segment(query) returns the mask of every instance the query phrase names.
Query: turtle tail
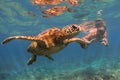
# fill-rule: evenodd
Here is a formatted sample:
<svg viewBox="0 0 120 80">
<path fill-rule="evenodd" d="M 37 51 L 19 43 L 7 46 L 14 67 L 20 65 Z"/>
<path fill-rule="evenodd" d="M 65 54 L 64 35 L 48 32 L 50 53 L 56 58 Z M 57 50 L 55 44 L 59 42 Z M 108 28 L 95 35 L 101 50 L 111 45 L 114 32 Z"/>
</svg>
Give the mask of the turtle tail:
<svg viewBox="0 0 120 80">
<path fill-rule="evenodd" d="M 9 37 L 2 42 L 2 44 L 4 44 L 14 39 L 18 39 L 27 40 L 34 41 L 38 41 L 40 39 L 36 36 L 11 36 L 13 37 Z"/>
</svg>

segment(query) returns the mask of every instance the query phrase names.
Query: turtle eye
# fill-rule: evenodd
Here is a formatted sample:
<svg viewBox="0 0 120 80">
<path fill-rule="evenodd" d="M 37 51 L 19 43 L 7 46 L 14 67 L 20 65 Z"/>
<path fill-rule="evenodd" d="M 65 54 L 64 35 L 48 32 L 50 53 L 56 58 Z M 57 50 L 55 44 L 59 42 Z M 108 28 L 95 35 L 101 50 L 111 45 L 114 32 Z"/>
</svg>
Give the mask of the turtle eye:
<svg viewBox="0 0 120 80">
<path fill-rule="evenodd" d="M 72 25 L 72 27 L 74 30 L 78 28 L 74 25 Z"/>
<path fill-rule="evenodd" d="M 71 28 L 72 26 L 72 31 L 79 31 L 79 29 L 77 25 L 72 25 Z"/>
</svg>

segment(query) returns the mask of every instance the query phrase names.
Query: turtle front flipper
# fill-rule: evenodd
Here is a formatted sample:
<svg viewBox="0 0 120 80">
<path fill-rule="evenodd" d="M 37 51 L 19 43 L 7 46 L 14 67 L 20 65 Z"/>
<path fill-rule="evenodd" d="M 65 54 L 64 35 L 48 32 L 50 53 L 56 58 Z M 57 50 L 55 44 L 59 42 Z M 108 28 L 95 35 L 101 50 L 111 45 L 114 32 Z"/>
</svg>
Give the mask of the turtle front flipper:
<svg viewBox="0 0 120 80">
<path fill-rule="evenodd" d="M 87 44 L 88 45 L 85 41 L 80 38 L 71 38 L 69 39 L 65 39 L 64 42 L 66 44 L 73 42 L 75 42 L 79 43 L 82 48 L 87 48 Z"/>
<path fill-rule="evenodd" d="M 108 46 L 108 42 L 107 33 L 106 31 L 103 36 L 103 38 L 101 42 L 103 45 Z"/>
<path fill-rule="evenodd" d="M 28 65 L 30 65 L 34 62 L 36 61 L 36 57 L 38 57 L 36 55 L 32 55 L 32 56 L 27 62 Z"/>
<path fill-rule="evenodd" d="M 44 41 L 40 40 L 42 39 L 36 36 L 11 36 L 13 37 L 9 37 L 2 42 L 2 44 L 4 44 L 14 39 L 20 39 L 24 40 L 37 41 L 44 43 Z"/>
</svg>

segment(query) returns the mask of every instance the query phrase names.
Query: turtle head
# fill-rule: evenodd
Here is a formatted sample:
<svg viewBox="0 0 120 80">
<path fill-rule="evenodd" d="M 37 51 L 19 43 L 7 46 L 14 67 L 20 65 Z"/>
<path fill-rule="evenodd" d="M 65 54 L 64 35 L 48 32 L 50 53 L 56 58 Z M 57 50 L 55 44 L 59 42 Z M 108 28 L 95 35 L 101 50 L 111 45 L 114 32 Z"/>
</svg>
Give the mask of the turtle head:
<svg viewBox="0 0 120 80">
<path fill-rule="evenodd" d="M 62 33 L 63 31 L 64 35 L 77 35 L 80 31 L 81 33 L 81 27 L 79 25 L 75 24 L 70 24 L 72 25 L 68 25 L 62 28 Z"/>
</svg>

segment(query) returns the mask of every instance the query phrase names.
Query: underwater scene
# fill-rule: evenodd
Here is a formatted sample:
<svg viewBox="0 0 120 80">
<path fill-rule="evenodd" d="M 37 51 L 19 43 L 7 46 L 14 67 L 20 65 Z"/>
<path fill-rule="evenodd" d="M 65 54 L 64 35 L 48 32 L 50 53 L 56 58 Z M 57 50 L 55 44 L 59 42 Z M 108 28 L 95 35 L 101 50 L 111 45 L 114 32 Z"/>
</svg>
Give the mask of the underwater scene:
<svg viewBox="0 0 120 80">
<path fill-rule="evenodd" d="M 120 26 L 119 28 L 120 20 L 120 0 L 0 0 L 0 80 L 120 80 L 120 38 L 119 33 L 120 35 Z"/>
</svg>

